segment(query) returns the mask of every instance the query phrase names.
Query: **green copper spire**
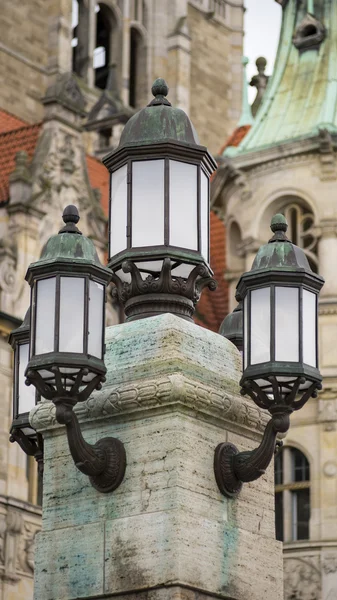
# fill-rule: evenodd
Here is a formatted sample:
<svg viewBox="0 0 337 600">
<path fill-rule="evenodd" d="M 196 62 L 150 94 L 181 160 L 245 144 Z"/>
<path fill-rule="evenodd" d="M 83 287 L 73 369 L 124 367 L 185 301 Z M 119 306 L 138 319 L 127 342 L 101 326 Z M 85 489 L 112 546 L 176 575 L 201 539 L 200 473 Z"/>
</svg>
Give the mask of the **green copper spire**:
<svg viewBox="0 0 337 600">
<path fill-rule="evenodd" d="M 243 71 L 243 77 L 242 100 L 242 110 L 240 119 L 237 126 L 239 127 L 248 125 L 252 125 L 254 121 L 248 99 L 248 85 L 246 73 L 246 67 L 249 62 L 249 59 L 243 55 L 242 59 Z"/>
<path fill-rule="evenodd" d="M 308 13 L 313 15 L 314 13 L 314 0 L 308 0 L 307 3 L 307 9 Z"/>
<path fill-rule="evenodd" d="M 330 134 L 337 134 L 337 73 L 336 69 L 337 59 L 337 0 L 309 0 L 302 2 L 295 0 L 282 0 L 281 4 L 283 14 L 281 31 L 274 71 L 263 98 L 263 102 L 256 116 L 254 123 L 249 132 L 238 147 L 230 154 L 236 156 L 253 152 L 258 149 L 267 149 L 276 145 L 317 137 L 320 129 L 327 129 Z"/>
</svg>

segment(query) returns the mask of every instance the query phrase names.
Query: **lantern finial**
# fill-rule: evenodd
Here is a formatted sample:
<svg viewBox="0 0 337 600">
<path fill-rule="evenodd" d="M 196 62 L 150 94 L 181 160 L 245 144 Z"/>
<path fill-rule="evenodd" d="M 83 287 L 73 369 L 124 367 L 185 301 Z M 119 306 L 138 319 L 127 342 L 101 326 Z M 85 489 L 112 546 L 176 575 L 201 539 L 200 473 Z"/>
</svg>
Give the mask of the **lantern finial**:
<svg viewBox="0 0 337 600">
<path fill-rule="evenodd" d="M 286 219 L 283 214 L 277 213 L 279 214 L 274 215 L 271 221 L 270 227 L 274 235 L 268 242 L 281 241 L 289 241 L 286 235 L 286 232 L 288 228 L 288 224 Z"/>
<path fill-rule="evenodd" d="M 58 233 L 72 233 L 83 234 L 76 226 L 80 218 L 77 207 L 73 205 L 68 205 L 63 212 L 62 218 L 65 224 L 65 226 Z"/>
<path fill-rule="evenodd" d="M 154 99 L 147 105 L 150 106 L 160 105 L 164 104 L 171 107 L 171 104 L 166 97 L 169 91 L 168 86 L 166 82 L 163 78 L 157 78 L 154 82 L 151 89 Z"/>
</svg>

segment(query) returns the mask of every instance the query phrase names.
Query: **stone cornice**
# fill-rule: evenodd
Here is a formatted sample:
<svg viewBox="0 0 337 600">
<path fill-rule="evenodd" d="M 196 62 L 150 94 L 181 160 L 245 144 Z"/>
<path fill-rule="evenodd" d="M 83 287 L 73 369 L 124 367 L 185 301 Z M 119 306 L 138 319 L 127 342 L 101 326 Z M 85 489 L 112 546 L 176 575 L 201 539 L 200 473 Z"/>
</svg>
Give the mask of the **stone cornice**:
<svg viewBox="0 0 337 600">
<path fill-rule="evenodd" d="M 238 395 L 190 379 L 180 373 L 174 373 L 169 375 L 142 381 L 128 383 L 97 392 L 85 402 L 76 406 L 75 411 L 80 421 L 84 422 L 121 416 L 143 417 L 145 412 L 171 409 L 174 405 L 188 411 L 193 411 L 193 416 L 197 413 L 206 421 L 219 421 L 223 424 L 230 423 L 245 428 L 252 429 L 256 432 L 262 432 L 269 418 L 266 412 L 259 409 L 249 399 L 245 399 Z M 43 400 L 31 411 L 30 422 L 37 431 L 42 432 L 52 428 L 63 427 L 56 422 L 55 415 L 55 407 L 51 402 Z"/>
</svg>

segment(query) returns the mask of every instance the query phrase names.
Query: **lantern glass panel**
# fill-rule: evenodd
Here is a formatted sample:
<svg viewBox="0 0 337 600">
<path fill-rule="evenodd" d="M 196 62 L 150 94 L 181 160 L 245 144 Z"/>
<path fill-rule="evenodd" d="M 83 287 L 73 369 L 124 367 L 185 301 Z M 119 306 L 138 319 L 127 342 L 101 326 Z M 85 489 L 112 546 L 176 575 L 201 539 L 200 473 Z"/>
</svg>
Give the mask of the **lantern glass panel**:
<svg viewBox="0 0 337 600">
<path fill-rule="evenodd" d="M 132 163 L 132 247 L 138 247 L 164 245 L 164 160 L 150 160 L 148 161 L 136 161 Z"/>
<path fill-rule="evenodd" d="M 244 369 L 248 368 L 247 367 L 248 361 L 248 325 L 247 327 L 248 321 L 248 296 L 246 295 L 244 299 L 243 322 L 244 320 Z"/>
<path fill-rule="evenodd" d="M 275 286 L 275 361 L 282 361 L 299 362 L 299 288 Z"/>
<path fill-rule="evenodd" d="M 314 367 L 317 367 L 316 360 L 316 322 L 317 318 L 316 309 L 316 296 L 315 294 L 304 289 L 303 292 L 303 362 Z"/>
<path fill-rule="evenodd" d="M 102 359 L 103 320 L 104 314 L 103 310 L 104 306 L 104 289 L 103 285 L 91 280 L 89 286 L 89 306 L 88 329 L 88 354 Z"/>
<path fill-rule="evenodd" d="M 270 287 L 264 287 L 264 288 L 253 290 L 251 292 L 251 305 L 250 328 L 251 360 L 251 364 L 257 364 L 271 361 L 270 360 L 270 291 Z"/>
<path fill-rule="evenodd" d="M 59 352 L 66 352 L 83 353 L 84 349 L 83 345 L 84 337 L 84 282 L 84 278 L 70 277 L 60 277 L 60 288 L 59 347 Z"/>
<path fill-rule="evenodd" d="M 200 183 L 201 191 L 200 210 L 201 230 L 201 253 L 206 262 L 209 262 L 209 241 L 208 237 L 209 225 L 209 187 L 208 178 L 201 168 L 201 179 Z"/>
<path fill-rule="evenodd" d="M 35 338 L 35 354 L 42 354 L 54 351 L 55 317 L 55 303 L 56 277 L 45 279 L 37 281 L 35 316 L 36 321 Z"/>
<path fill-rule="evenodd" d="M 111 174 L 110 220 L 110 256 L 112 256 L 127 248 L 127 239 L 126 235 L 127 229 L 127 165 L 125 165 Z"/>
<path fill-rule="evenodd" d="M 26 386 L 25 381 L 25 372 L 28 364 L 29 358 L 29 342 L 24 344 L 19 344 L 17 350 L 19 354 L 18 358 L 19 360 L 18 379 L 19 377 L 18 386 L 18 414 L 22 414 L 27 413 L 35 406 L 35 390 L 34 385 Z M 18 415 L 14 415 L 14 419 L 15 417 Z"/>
<path fill-rule="evenodd" d="M 198 250 L 198 227 L 197 194 L 197 166 L 174 160 L 170 160 L 170 175 L 169 179 L 170 201 L 169 217 L 170 239 L 170 245 L 193 250 Z"/>
</svg>

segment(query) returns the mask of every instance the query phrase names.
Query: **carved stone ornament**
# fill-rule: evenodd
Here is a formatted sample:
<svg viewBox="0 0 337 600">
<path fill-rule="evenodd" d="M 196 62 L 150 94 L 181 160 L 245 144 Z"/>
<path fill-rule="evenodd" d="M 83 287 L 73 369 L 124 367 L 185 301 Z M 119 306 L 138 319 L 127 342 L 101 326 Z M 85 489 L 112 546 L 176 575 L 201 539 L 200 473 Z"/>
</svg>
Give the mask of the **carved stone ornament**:
<svg viewBox="0 0 337 600">
<path fill-rule="evenodd" d="M 328 554 L 324 555 L 322 563 L 323 569 L 326 574 L 336 573 L 337 571 L 337 554 Z"/>
<path fill-rule="evenodd" d="M 252 402 L 241 397 L 202 384 L 191 380 L 179 373 L 141 382 L 136 382 L 102 390 L 93 394 L 88 400 L 74 407 L 78 417 L 92 420 L 130 412 L 150 410 L 171 404 L 180 403 L 187 407 L 203 412 L 210 417 L 248 427 L 260 432 L 264 430 L 265 426 L 269 419 L 265 412 L 254 406 Z M 42 431 L 58 425 L 55 416 L 55 408 L 52 402 L 43 400 L 30 412 L 30 420 L 33 427 L 38 430 Z"/>
<path fill-rule="evenodd" d="M 299 559 L 291 558 L 286 558 L 284 561 L 284 600 L 321 600 L 321 574 L 319 564 L 319 557 L 304 557 Z"/>
<path fill-rule="evenodd" d="M 325 128 L 320 128 L 319 131 L 319 163 L 320 165 L 319 176 L 322 181 L 329 180 L 335 180 L 337 177 L 336 159 L 333 146 L 332 139 L 330 132 Z"/>
<path fill-rule="evenodd" d="M 81 114 L 83 117 L 85 114 L 85 100 L 76 79 L 72 73 L 68 72 L 69 73 L 63 73 L 58 75 L 55 82 L 47 89 L 46 95 L 43 100 L 43 104 L 58 103 L 68 108 L 71 110 Z"/>
<path fill-rule="evenodd" d="M 311 14 L 307 14 L 297 28 L 294 34 L 293 39 L 293 43 L 297 49 L 301 52 L 308 50 L 319 49 L 320 45 L 325 38 L 326 34 L 326 29 L 324 25 L 317 19 Z"/>
</svg>

